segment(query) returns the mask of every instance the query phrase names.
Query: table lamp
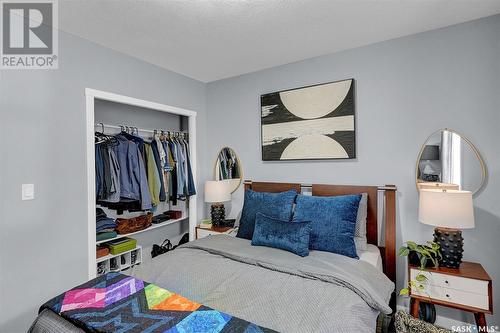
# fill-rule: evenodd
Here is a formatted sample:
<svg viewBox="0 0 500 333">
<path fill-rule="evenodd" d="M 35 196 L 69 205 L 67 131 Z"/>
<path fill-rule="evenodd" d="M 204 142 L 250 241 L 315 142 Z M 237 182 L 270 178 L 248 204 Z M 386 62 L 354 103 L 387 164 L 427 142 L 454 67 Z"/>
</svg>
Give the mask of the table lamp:
<svg viewBox="0 0 500 333">
<path fill-rule="evenodd" d="M 472 197 L 471 191 L 451 190 L 443 190 L 423 189 L 420 191 L 419 210 L 419 222 L 426 224 L 436 226 L 434 233 L 434 241 L 440 245 L 440 250 L 443 257 L 440 261 L 440 266 L 452 268 L 458 268 L 462 260 L 463 252 L 463 239 L 461 229 L 473 228 L 475 224 Z"/>
<path fill-rule="evenodd" d="M 211 208 L 211 213 L 212 225 L 216 227 L 221 225 L 225 218 L 225 209 L 223 203 L 231 200 L 231 194 L 225 181 L 207 181 L 205 184 L 205 202 L 212 203 Z"/>
</svg>

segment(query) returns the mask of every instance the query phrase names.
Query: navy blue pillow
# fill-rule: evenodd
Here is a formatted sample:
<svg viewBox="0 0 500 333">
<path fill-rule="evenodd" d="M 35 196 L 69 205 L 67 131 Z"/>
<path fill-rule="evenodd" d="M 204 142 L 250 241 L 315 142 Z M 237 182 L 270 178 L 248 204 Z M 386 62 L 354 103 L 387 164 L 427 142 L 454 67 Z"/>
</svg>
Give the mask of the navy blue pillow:
<svg viewBox="0 0 500 333">
<path fill-rule="evenodd" d="M 253 235 L 255 223 L 256 215 L 259 212 L 271 217 L 273 217 L 281 220 L 290 221 L 292 214 L 293 203 L 297 194 L 296 190 L 291 190 L 284 192 L 277 193 L 257 192 L 250 190 L 246 190 L 245 193 L 244 204 L 241 216 L 237 237 L 251 240 Z"/>
<path fill-rule="evenodd" d="M 293 222 L 298 221 L 312 221 L 312 226 L 309 249 L 331 252 L 354 258 L 358 258 L 356 251 L 354 240 L 354 236 L 358 209 L 361 195 L 350 195 L 326 197 L 297 195 L 296 204 Z"/>
<path fill-rule="evenodd" d="M 276 248 L 288 251 L 298 255 L 304 257 L 309 255 L 309 244 L 311 228 L 311 222 L 298 222 L 292 223 L 288 220 L 284 221 L 267 216 L 261 213 L 257 213 L 254 232 L 251 244 L 258 246 L 264 246 Z"/>
</svg>

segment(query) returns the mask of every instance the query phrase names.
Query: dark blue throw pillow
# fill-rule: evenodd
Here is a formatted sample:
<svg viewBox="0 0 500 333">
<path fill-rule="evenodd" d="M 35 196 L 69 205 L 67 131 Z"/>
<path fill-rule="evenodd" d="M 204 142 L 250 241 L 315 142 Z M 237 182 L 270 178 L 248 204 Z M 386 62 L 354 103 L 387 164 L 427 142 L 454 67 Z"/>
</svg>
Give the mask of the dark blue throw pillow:
<svg viewBox="0 0 500 333">
<path fill-rule="evenodd" d="M 264 246 L 276 248 L 288 251 L 304 257 L 309 255 L 309 243 L 311 228 L 311 222 L 298 222 L 292 223 L 287 220 L 285 221 L 266 216 L 260 213 L 257 213 L 254 232 L 251 244 L 258 246 Z"/>
<path fill-rule="evenodd" d="M 297 193 L 295 190 L 291 190 L 284 192 L 277 193 L 257 192 L 250 190 L 246 190 L 245 193 L 244 204 L 241 216 L 237 237 L 251 240 L 253 235 L 255 223 L 256 215 L 259 212 L 267 216 L 287 221 L 291 220 L 293 204 Z"/>
<path fill-rule="evenodd" d="M 314 250 L 326 251 L 339 254 L 354 258 L 358 258 L 356 251 L 354 240 L 354 236 L 358 209 L 361 195 L 350 195 L 326 197 L 297 195 L 296 204 L 293 222 L 298 221 L 311 221 L 312 226 L 309 249 Z"/>
</svg>

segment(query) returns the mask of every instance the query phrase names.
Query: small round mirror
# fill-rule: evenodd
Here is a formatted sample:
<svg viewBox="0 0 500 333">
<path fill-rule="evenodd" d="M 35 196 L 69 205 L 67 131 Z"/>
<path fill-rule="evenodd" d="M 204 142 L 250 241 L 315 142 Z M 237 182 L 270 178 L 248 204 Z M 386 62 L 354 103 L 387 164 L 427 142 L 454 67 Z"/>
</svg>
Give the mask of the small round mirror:
<svg viewBox="0 0 500 333">
<path fill-rule="evenodd" d="M 417 161 L 416 168 L 416 181 L 417 189 L 428 189 L 437 188 L 463 190 L 467 190 L 473 193 L 477 193 L 484 185 L 486 177 L 486 168 L 483 160 L 477 148 L 466 138 L 455 131 L 450 129 L 441 129 L 431 134 L 421 148 Z"/>
<path fill-rule="evenodd" d="M 215 180 L 227 180 L 230 192 L 231 193 L 237 190 L 241 183 L 243 178 L 243 173 L 241 163 L 237 155 L 233 149 L 229 147 L 225 147 L 220 150 L 215 165 L 214 171 L 215 175 L 214 176 Z"/>
</svg>

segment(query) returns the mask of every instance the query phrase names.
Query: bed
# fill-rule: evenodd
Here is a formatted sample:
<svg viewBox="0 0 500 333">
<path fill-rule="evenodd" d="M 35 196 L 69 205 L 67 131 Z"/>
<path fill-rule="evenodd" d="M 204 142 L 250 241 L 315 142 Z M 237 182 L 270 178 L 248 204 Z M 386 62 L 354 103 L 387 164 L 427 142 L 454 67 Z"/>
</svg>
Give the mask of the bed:
<svg viewBox="0 0 500 333">
<path fill-rule="evenodd" d="M 270 329 L 282 332 L 375 332 L 377 316 L 381 313 L 391 313 L 394 309 L 395 258 L 395 187 L 315 185 L 304 185 L 293 183 L 246 182 L 244 188 L 259 192 L 280 192 L 295 188 L 299 193 L 305 188 L 311 191 L 313 196 L 334 196 L 348 194 L 368 193 L 367 235 L 368 245 L 365 251 L 358 253 L 360 260 L 322 251 L 311 251 L 309 256 L 303 258 L 287 251 L 261 246 L 252 246 L 249 240 L 223 235 L 215 235 L 188 243 L 169 253 L 155 258 L 151 264 L 139 266 L 132 271 L 133 276 L 167 288 L 197 302 Z M 53 313 L 44 309 L 31 328 L 31 333 L 50 332 L 83 332 Z M 385 246 L 379 246 L 379 226 L 384 232 Z M 383 217 L 380 226 L 378 222 L 379 214 Z M 378 210 L 383 207 L 383 214 Z"/>
</svg>

